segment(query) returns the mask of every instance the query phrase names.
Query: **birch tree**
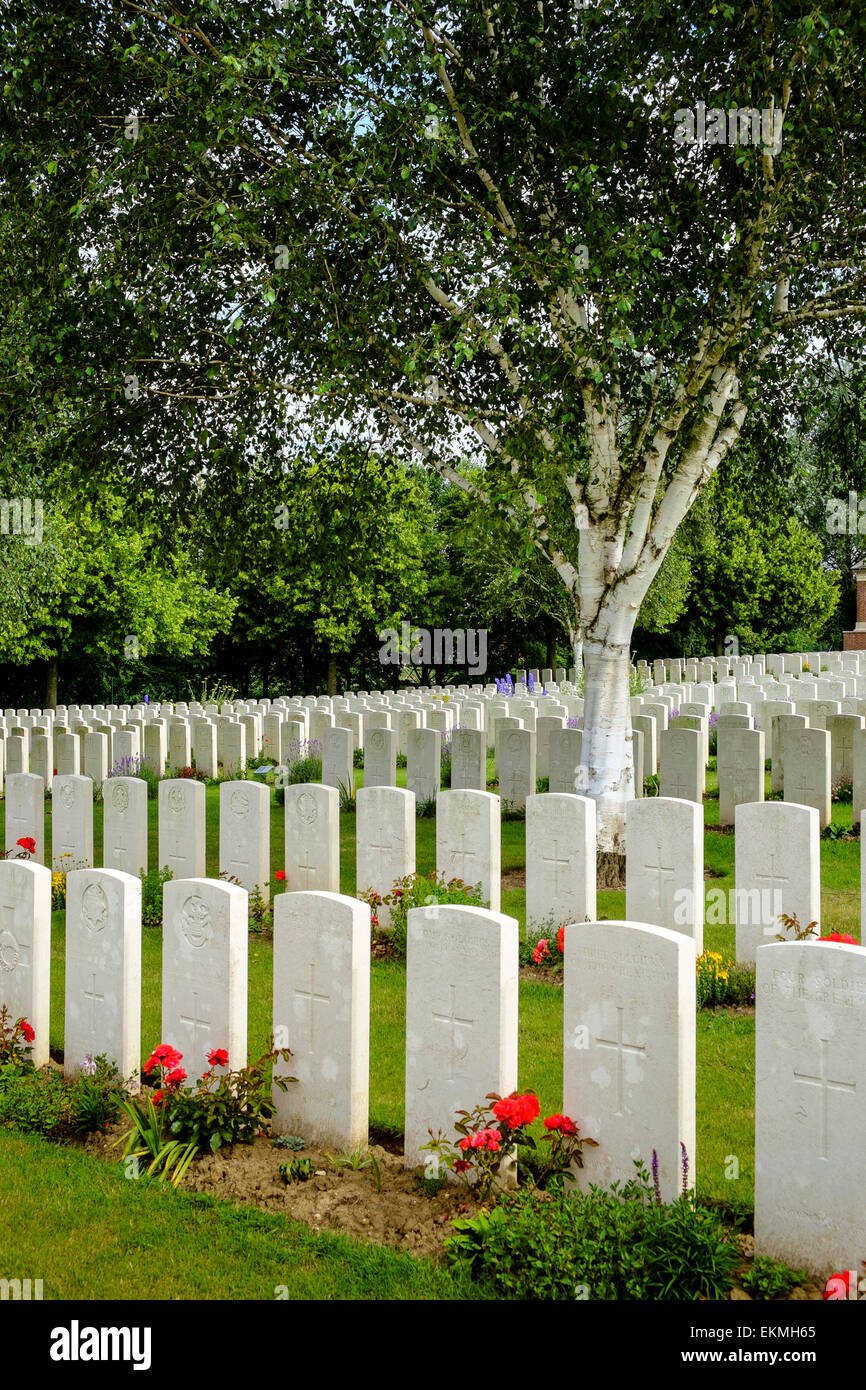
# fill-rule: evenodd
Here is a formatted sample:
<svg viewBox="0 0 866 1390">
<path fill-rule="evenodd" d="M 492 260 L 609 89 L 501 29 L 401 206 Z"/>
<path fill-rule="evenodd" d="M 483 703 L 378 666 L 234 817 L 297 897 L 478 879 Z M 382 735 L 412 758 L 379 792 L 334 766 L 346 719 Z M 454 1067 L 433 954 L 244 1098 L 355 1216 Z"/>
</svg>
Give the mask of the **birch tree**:
<svg viewBox="0 0 866 1390">
<path fill-rule="evenodd" d="M 796 375 L 798 357 L 830 319 L 845 325 L 852 355 L 863 353 L 864 114 L 860 87 L 865 18 L 861 4 L 771 0 L 688 8 L 658 0 L 614 4 L 604 0 L 330 0 L 326 8 L 301 0 L 264 11 L 238 3 L 166 4 L 113 0 L 109 7 L 80 5 L 49 21 L 21 6 L 9 30 L 9 119 L 21 133 L 3 171 L 26 235 L 26 188 L 55 176 L 78 202 L 92 254 L 72 266 L 65 298 L 79 301 L 89 329 L 89 391 L 114 407 L 128 373 L 141 385 L 142 436 L 163 460 L 172 456 L 172 403 L 197 399 L 208 410 L 233 409 L 257 396 L 262 421 L 281 411 L 293 429 L 355 431 L 411 454 L 507 519 L 550 568 L 567 599 L 571 638 L 585 665 L 585 727 L 579 785 L 598 801 L 601 852 L 621 853 L 625 806 L 633 791 L 628 682 L 631 636 L 640 605 L 687 511 L 735 447 L 752 403 Z M 63 364 L 72 371 L 76 349 L 65 341 Z"/>
</svg>

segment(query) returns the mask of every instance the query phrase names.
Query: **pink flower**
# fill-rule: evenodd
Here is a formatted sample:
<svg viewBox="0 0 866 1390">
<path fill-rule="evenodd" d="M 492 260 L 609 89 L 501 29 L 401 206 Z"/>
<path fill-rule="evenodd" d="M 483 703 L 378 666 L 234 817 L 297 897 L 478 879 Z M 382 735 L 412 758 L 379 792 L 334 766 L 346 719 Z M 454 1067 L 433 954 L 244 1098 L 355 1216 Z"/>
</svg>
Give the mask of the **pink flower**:
<svg viewBox="0 0 866 1390">
<path fill-rule="evenodd" d="M 543 959 L 550 956 L 548 939 L 540 939 L 532 952 L 533 960 L 536 965 L 540 965 Z"/>
</svg>

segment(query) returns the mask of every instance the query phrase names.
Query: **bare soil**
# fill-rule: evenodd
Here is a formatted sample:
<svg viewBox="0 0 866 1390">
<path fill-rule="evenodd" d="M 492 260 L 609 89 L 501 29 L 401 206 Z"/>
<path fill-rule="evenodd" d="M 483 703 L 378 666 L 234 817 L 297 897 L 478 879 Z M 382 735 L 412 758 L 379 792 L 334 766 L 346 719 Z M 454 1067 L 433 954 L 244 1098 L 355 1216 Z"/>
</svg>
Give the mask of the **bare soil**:
<svg viewBox="0 0 866 1390">
<path fill-rule="evenodd" d="M 466 1186 L 449 1183 L 428 1197 L 420 1185 L 421 1170 L 405 1171 L 399 1142 L 388 1136 L 367 1151 L 375 1157 L 381 1181 L 380 1189 L 372 1165 L 356 1170 L 335 1164 L 328 1152 L 314 1146 L 296 1151 L 276 1146 L 270 1137 L 262 1134 L 250 1145 L 235 1145 L 195 1160 L 183 1184 L 188 1191 L 203 1192 L 238 1205 L 250 1205 L 304 1222 L 313 1229 L 336 1232 L 438 1262 L 444 1258 L 442 1246 L 455 1219 L 476 1214 L 479 1206 Z M 735 1239 L 740 1257 L 730 1298 L 734 1301 L 754 1301 L 743 1285 L 754 1255 L 754 1237 L 746 1232 Z M 125 1119 L 104 1134 L 87 1136 L 83 1146 L 90 1153 L 116 1163 L 121 1150 L 112 1144 L 129 1126 Z M 286 1183 L 280 1175 L 280 1165 L 294 1158 L 309 1158 L 314 1166 L 314 1176 L 304 1182 Z M 822 1300 L 822 1283 L 809 1283 L 795 1288 L 783 1301 Z"/>
</svg>

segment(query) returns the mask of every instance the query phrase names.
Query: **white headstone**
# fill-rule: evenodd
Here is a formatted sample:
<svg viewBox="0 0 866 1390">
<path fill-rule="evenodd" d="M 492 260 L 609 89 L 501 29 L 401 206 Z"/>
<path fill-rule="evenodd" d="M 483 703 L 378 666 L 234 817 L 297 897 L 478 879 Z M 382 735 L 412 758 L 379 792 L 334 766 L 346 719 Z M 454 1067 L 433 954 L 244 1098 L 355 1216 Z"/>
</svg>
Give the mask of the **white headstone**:
<svg viewBox="0 0 866 1390">
<path fill-rule="evenodd" d="M 409 728 L 407 739 L 407 789 L 415 795 L 417 804 L 432 800 L 440 790 L 441 780 L 441 745 L 442 735 L 440 731 L 423 727 Z"/>
<path fill-rule="evenodd" d="M 436 806 L 436 868 L 447 880 L 458 878 L 471 885 L 479 884 L 483 901 L 496 913 L 500 907 L 501 856 L 500 807 L 499 797 L 485 791 L 463 790 L 446 790 L 438 792 Z"/>
<path fill-rule="evenodd" d="M 245 1067 L 247 1055 L 248 893 L 238 886 L 201 878 L 167 881 L 163 889 L 162 1040 L 182 1052 L 189 1087 L 208 1069 L 207 1056 L 212 1049 L 226 1049 L 230 1071 Z"/>
<path fill-rule="evenodd" d="M 141 1057 L 141 928 L 142 882 L 129 874 L 112 870 L 80 869 L 66 875 L 66 944 L 64 1065 L 65 1075 L 77 1075 L 84 1057 L 102 1055 L 115 1064 L 125 1080 L 138 1077 Z"/>
<path fill-rule="evenodd" d="M 663 1201 L 672 1203 L 682 1190 L 684 1145 L 690 1186 L 695 1181 L 696 1061 L 695 953 L 693 943 L 682 934 L 654 926 L 619 921 L 568 924 L 564 936 L 564 1112 L 576 1122 L 582 1135 L 595 1139 L 599 1147 L 583 1149 L 584 1167 L 573 1174 L 584 1192 L 592 1183 L 608 1188 L 615 1180 L 623 1184 L 635 1176 L 635 1158 L 650 1169 L 654 1150 L 658 1161 L 658 1179 Z"/>
<path fill-rule="evenodd" d="M 298 1079 L 284 1092 L 274 1086 L 275 1114 L 272 1127 L 275 1133 L 300 1133 L 310 1142 L 350 1148 L 367 1143 L 369 1101 L 370 975 L 371 912 L 368 904 L 338 894 L 312 891 L 279 894 L 274 903 L 273 1021 L 278 1046 L 284 1038 L 293 1055 L 288 1065 L 280 1061 L 275 1066 L 275 1076 L 292 1075 Z"/>
<path fill-rule="evenodd" d="M 32 838 L 35 842 L 35 849 L 32 854 L 33 862 L 44 863 L 45 856 L 44 809 L 45 787 L 43 779 L 35 773 L 13 773 L 6 776 L 5 793 L 5 852 L 17 853 L 18 841 L 23 838 Z"/>
<path fill-rule="evenodd" d="M 372 888 L 384 897 L 392 891 L 395 881 L 415 872 L 415 799 L 411 792 L 395 787 L 364 787 L 359 789 L 356 799 L 356 882 L 358 894 Z M 390 919 L 390 910 L 383 906 L 377 913 L 381 927 L 388 926 Z"/>
<path fill-rule="evenodd" d="M 453 1139 L 457 1110 L 471 1110 L 488 1094 L 510 1095 L 516 1088 L 518 1052 L 518 923 L 515 918 L 476 907 L 435 904 L 408 912 L 406 983 L 405 1167 L 413 1169 L 426 1161 L 420 1147 L 429 1142 L 431 1129 Z"/>
<path fill-rule="evenodd" d="M 94 862 L 93 811 L 93 784 L 91 778 L 77 775 L 55 777 L 52 794 L 52 860 L 55 870 L 67 872 L 71 869 L 93 868 Z"/>
<path fill-rule="evenodd" d="M 526 804 L 526 935 L 534 937 L 548 930 L 555 933 L 561 924 L 596 919 L 596 806 L 594 801 L 580 795 L 550 793 L 528 796 Z"/>
<path fill-rule="evenodd" d="M 764 734 L 761 730 L 727 728 L 719 730 L 717 766 L 719 795 L 719 826 L 733 825 L 736 805 L 764 800 Z"/>
<path fill-rule="evenodd" d="M 248 781 L 222 782 L 220 791 L 219 868 L 251 894 L 257 890 L 264 902 L 268 902 L 270 897 L 270 788 L 258 782 Z"/>
<path fill-rule="evenodd" d="M 339 794 L 336 788 L 315 783 L 294 783 L 285 788 L 284 850 L 285 854 L 286 891 L 314 891 L 339 893 L 340 838 L 339 833 Z"/>
<path fill-rule="evenodd" d="M 818 808 L 822 829 L 831 822 L 830 733 L 823 729 L 808 728 L 804 729 L 786 729 L 783 736 L 784 800 Z"/>
<path fill-rule="evenodd" d="M 51 942 L 51 871 L 43 865 L 28 860 L 0 860 L 0 1006 L 6 1005 L 12 1023 L 23 1017 L 36 1033 L 29 1055 L 37 1067 L 45 1066 L 49 1059 Z"/>
<path fill-rule="evenodd" d="M 866 1204 L 863 1200 L 862 1157 L 866 1144 L 866 949 L 848 944 L 792 942 L 764 946 L 757 952 L 755 1075 L 755 1253 L 824 1275 L 831 1270 L 860 1269 L 866 1247 Z"/>
<path fill-rule="evenodd" d="M 143 779 L 118 777 L 106 780 L 103 791 L 103 863 L 105 868 L 119 871 L 139 878 L 142 872 L 146 872 L 148 859 L 147 784 Z"/>
<path fill-rule="evenodd" d="M 686 935 L 694 944 L 697 955 L 703 951 L 704 891 L 703 868 L 703 809 L 690 800 L 656 797 L 628 802 L 626 810 L 626 915 L 629 920 L 651 924 Z"/>
<path fill-rule="evenodd" d="M 758 947 L 775 941 L 776 937 L 786 933 L 779 914 L 796 915 L 802 928 L 815 920 L 820 935 L 821 897 L 820 874 L 820 816 L 814 807 L 783 802 L 738 805 L 735 814 L 735 893 L 736 959 L 742 962 L 754 964 Z"/>
<path fill-rule="evenodd" d="M 206 797 L 204 785 L 190 778 L 166 779 L 160 782 L 158 792 L 158 869 L 170 868 L 174 879 L 203 878 L 206 871 Z"/>
</svg>

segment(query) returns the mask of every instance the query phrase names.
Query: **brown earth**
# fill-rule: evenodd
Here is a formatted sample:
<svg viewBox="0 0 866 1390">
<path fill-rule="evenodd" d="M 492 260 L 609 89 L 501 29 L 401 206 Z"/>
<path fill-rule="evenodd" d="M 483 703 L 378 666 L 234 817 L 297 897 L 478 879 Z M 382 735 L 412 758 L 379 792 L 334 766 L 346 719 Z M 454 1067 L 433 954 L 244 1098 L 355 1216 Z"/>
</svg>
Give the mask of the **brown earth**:
<svg viewBox="0 0 866 1390">
<path fill-rule="evenodd" d="M 429 1197 L 421 1188 L 420 1171 L 408 1172 L 403 1168 L 399 1142 L 386 1135 L 366 1151 L 376 1159 L 381 1186 L 372 1165 L 356 1170 L 334 1163 L 335 1155 L 314 1147 L 296 1151 L 276 1146 L 269 1136 L 262 1135 L 251 1145 L 236 1145 L 195 1160 L 182 1184 L 188 1191 L 203 1192 L 238 1205 L 250 1205 L 304 1222 L 314 1230 L 329 1230 L 438 1262 L 444 1258 L 442 1246 L 455 1219 L 476 1214 L 479 1206 L 466 1186 L 448 1185 Z M 735 1239 L 740 1258 L 729 1299 L 736 1301 L 754 1301 L 742 1284 L 753 1260 L 754 1240 L 751 1234 L 739 1234 Z M 104 1134 L 88 1136 L 83 1145 L 89 1153 L 117 1163 L 121 1149 L 113 1143 L 129 1126 L 125 1119 Z M 287 1184 L 280 1175 L 280 1164 L 297 1157 L 311 1159 L 316 1173 L 307 1181 Z M 778 1301 L 822 1300 L 822 1284 L 808 1283 Z"/>
</svg>

